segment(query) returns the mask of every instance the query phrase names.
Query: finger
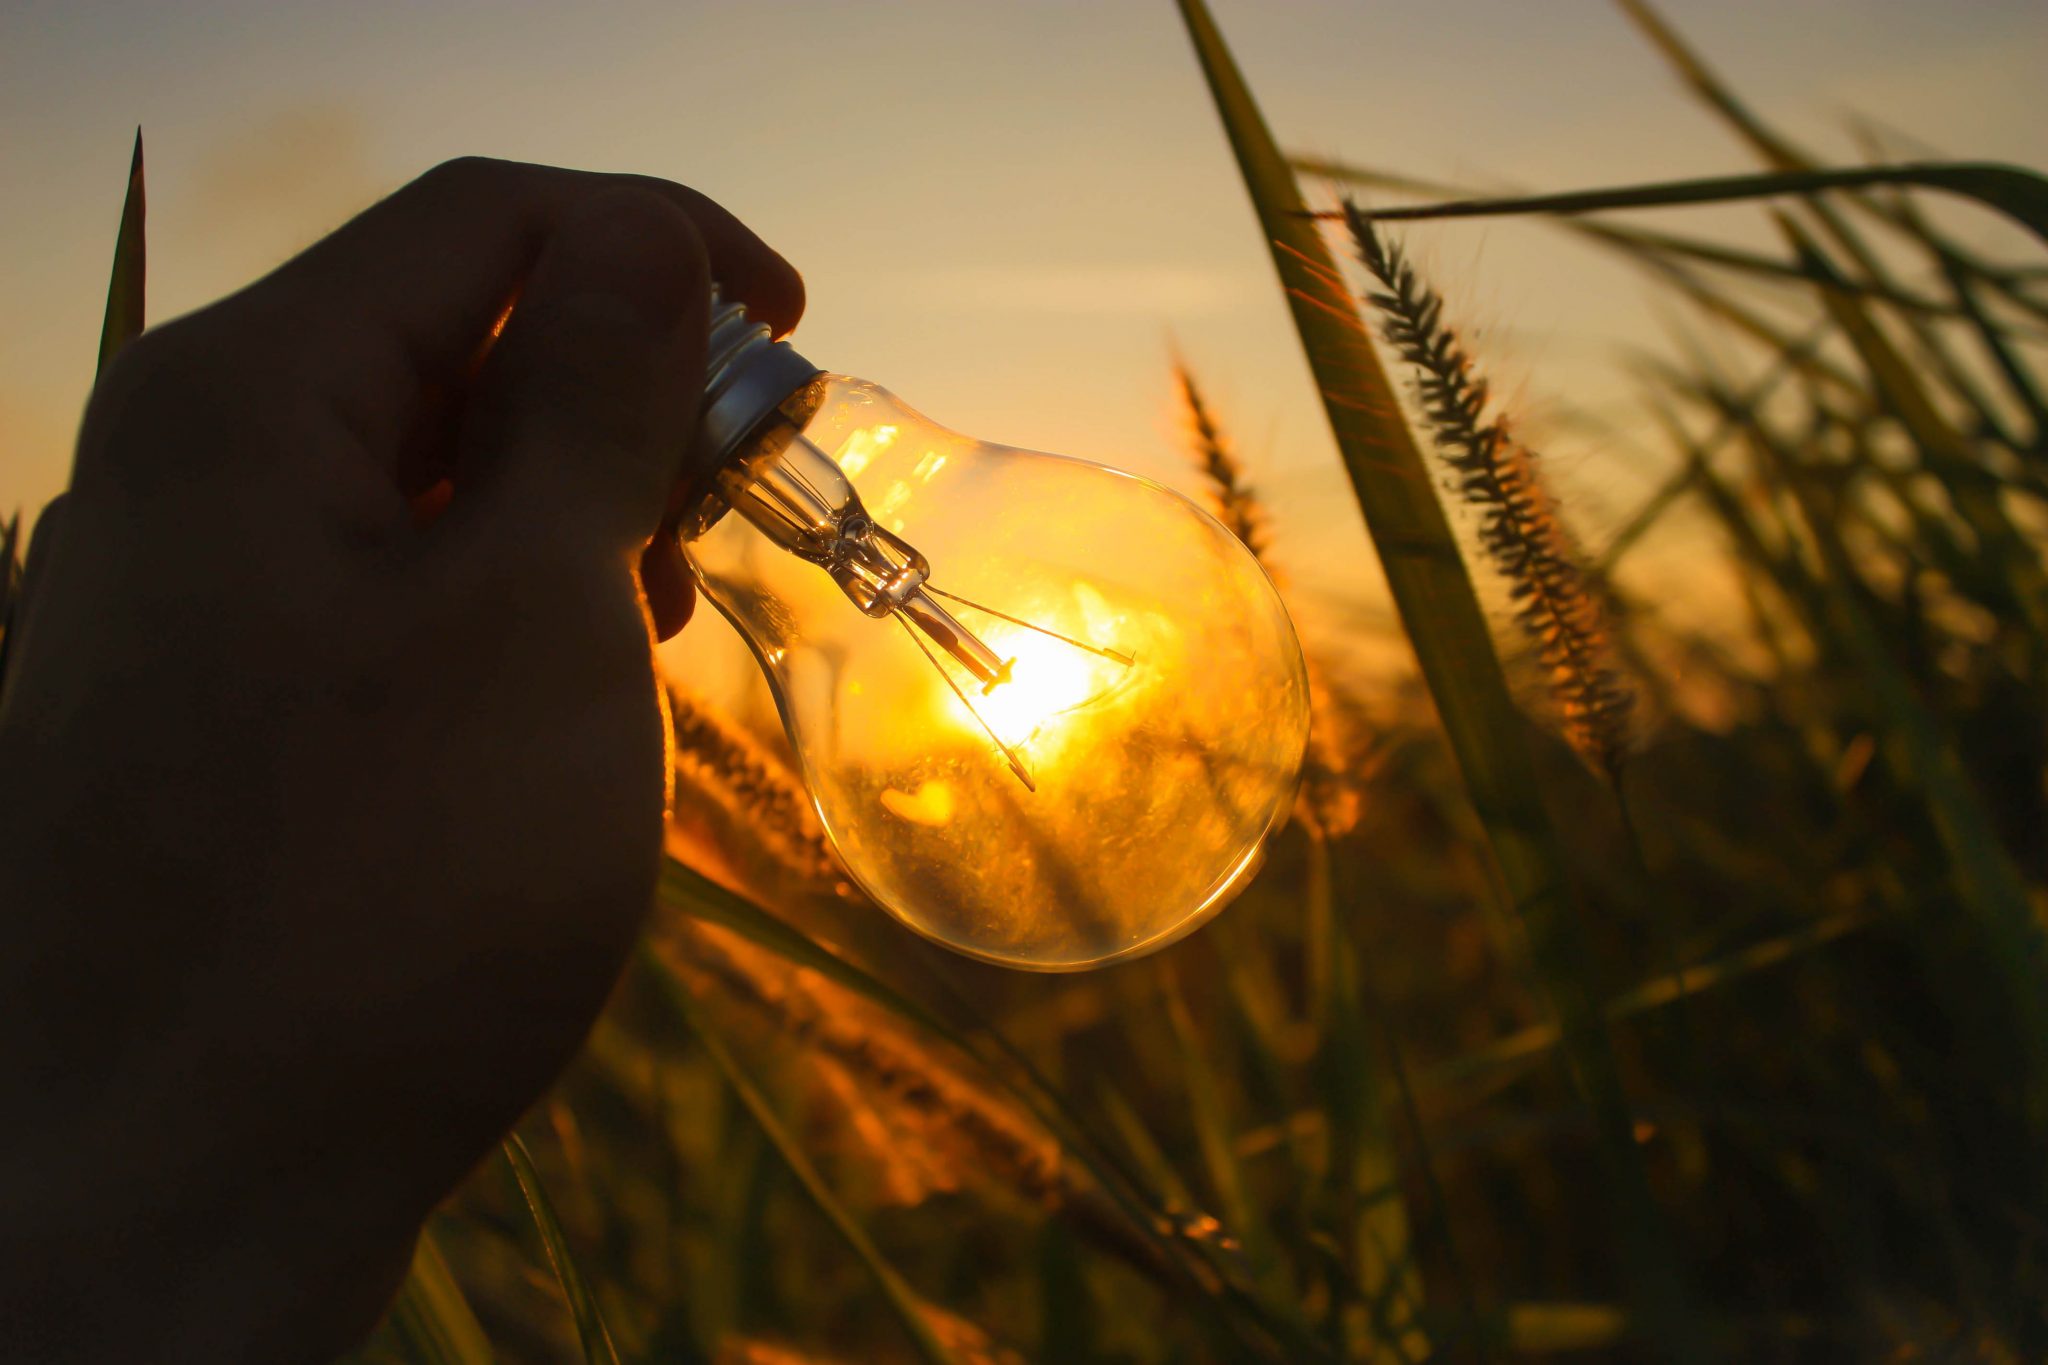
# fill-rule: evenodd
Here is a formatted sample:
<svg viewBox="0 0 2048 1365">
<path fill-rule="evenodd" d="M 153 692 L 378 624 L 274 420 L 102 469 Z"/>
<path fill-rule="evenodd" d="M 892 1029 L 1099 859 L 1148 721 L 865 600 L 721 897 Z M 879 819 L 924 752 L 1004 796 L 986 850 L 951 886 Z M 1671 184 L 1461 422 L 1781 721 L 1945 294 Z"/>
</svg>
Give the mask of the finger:
<svg viewBox="0 0 2048 1365">
<path fill-rule="evenodd" d="M 397 464 L 422 429 L 436 429 L 465 388 L 480 347 L 561 224 L 594 198 L 626 187 L 664 200 L 693 224 L 721 290 L 779 332 L 794 327 L 803 310 L 803 283 L 793 268 L 727 211 L 695 190 L 663 180 L 469 158 L 447 163 L 407 185 L 252 287 L 179 326 L 186 343 L 244 362 L 270 386 L 312 387 L 409 492 Z"/>
<path fill-rule="evenodd" d="M 28 552 L 24 561 L 22 582 L 20 590 L 25 599 L 31 587 L 41 577 L 58 536 L 58 529 L 65 517 L 69 493 L 60 493 L 45 506 L 30 537 Z"/>
<path fill-rule="evenodd" d="M 11 619 L 5 620 L 6 634 L 0 641 L 0 690 L 4 690 L 7 674 L 12 667 L 11 660 L 19 657 L 22 642 L 28 636 L 31 617 L 65 516 L 68 494 L 61 493 L 44 507 L 32 533 L 11 609 Z"/>
<path fill-rule="evenodd" d="M 673 537 L 658 534 L 641 555 L 640 578 L 657 640 L 668 640 L 681 631 L 693 614 L 695 602 L 695 586 L 678 543 Z"/>
<path fill-rule="evenodd" d="M 803 284 L 794 268 L 723 207 L 693 189 L 653 177 L 576 171 L 475 157 L 445 163 L 393 194 L 284 267 L 278 277 L 321 294 L 398 333 L 430 366 L 459 371 L 553 230 L 586 200 L 611 190 L 634 187 L 667 199 L 693 221 L 721 290 L 779 333 L 793 329 L 803 312 Z"/>
<path fill-rule="evenodd" d="M 691 219 L 661 194 L 631 186 L 609 189 L 580 206 L 551 236 L 499 341 L 485 360 L 466 413 L 457 459 L 458 497 L 448 514 L 493 536 L 637 555 L 657 526 L 693 430 L 703 383 L 710 285 L 707 250 Z"/>
</svg>

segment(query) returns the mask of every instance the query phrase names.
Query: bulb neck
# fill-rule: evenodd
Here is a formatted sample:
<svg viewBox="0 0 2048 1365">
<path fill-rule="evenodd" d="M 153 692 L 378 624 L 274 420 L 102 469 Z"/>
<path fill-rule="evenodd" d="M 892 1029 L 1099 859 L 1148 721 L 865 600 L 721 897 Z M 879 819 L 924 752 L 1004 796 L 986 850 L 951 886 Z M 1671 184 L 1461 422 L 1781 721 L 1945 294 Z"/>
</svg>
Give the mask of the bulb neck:
<svg viewBox="0 0 2048 1365">
<path fill-rule="evenodd" d="M 685 491 L 672 520 L 683 520 L 712 490 L 717 472 L 744 452 L 747 442 L 767 417 L 825 373 L 784 342 L 774 340 L 769 326 L 749 318 L 743 305 L 725 300 L 715 283 L 712 290 L 704 391 L 696 439 L 680 479 Z"/>
</svg>

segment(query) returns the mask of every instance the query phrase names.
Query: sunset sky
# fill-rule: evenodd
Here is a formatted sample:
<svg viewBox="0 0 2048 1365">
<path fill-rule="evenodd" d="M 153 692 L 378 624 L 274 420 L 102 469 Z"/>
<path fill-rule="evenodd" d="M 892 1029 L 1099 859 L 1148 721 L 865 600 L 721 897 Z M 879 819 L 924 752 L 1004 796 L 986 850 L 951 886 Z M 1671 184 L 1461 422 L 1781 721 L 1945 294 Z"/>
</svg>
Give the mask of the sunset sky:
<svg viewBox="0 0 2048 1365">
<path fill-rule="evenodd" d="M 635 0 L 599 5 L 201 0 L 164 4 L 13 0 L 0 24 L 0 504 L 35 508 L 61 488 L 90 375 L 129 141 L 138 122 L 148 138 L 151 317 L 169 318 L 244 283 L 349 214 L 443 158 L 469 153 L 672 176 L 720 198 L 801 268 L 812 300 L 798 343 L 815 362 L 884 383 L 941 422 L 995 441 L 1092 457 L 1193 487 L 1179 441 L 1167 363 L 1176 344 L 1205 382 L 1277 514 L 1279 556 L 1303 595 L 1371 583 L 1347 491 L 1246 201 L 1173 6 L 1166 0 L 888 2 Z M 1604 0 L 1213 0 L 1216 15 L 1285 146 L 1447 179 L 1559 189 L 1749 169 L 1744 153 Z M 2048 6 L 2021 0 L 1796 0 L 1765 4 L 1668 0 L 1666 12 L 1768 118 L 1832 157 L 1856 157 L 1846 120 L 1858 111 L 1947 154 L 2048 165 L 2039 73 L 2048 65 Z M 1637 279 L 1538 225 L 1419 226 L 1406 237 L 1470 324 L 1499 383 L 1538 419 L 1576 406 L 1626 420 L 1625 347 L 1669 345 Z M 1551 442 L 1569 513 L 1596 543 L 1656 481 L 1642 457 L 1573 432 Z M 1751 209 L 1644 219 L 1769 245 Z M 2025 243 L 1986 215 L 1962 210 L 1950 219 L 1966 238 L 2018 252 Z"/>
</svg>

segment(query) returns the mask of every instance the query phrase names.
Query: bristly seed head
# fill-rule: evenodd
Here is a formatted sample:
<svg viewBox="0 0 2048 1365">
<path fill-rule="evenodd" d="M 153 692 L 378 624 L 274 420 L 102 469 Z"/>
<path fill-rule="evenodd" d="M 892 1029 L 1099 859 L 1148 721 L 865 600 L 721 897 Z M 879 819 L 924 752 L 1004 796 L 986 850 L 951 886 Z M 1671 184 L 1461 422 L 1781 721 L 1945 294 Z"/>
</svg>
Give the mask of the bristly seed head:
<svg viewBox="0 0 2048 1365">
<path fill-rule="evenodd" d="M 1186 412 L 1193 454 L 1208 482 L 1211 508 L 1219 520 L 1264 564 L 1269 545 L 1267 517 L 1257 495 L 1246 481 L 1244 469 L 1223 434 L 1186 363 L 1176 360 L 1174 368 Z"/>
<path fill-rule="evenodd" d="M 1355 774 L 1359 754 L 1354 740 L 1356 727 L 1312 654 L 1308 658 L 1312 724 L 1294 816 L 1322 837 L 1338 838 L 1352 831 L 1359 822 L 1362 800 Z M 1192 455 L 1206 477 L 1211 511 L 1252 553 L 1277 583 L 1280 577 L 1270 559 L 1270 517 L 1187 364 L 1176 357 L 1173 367 L 1185 409 Z"/>
<path fill-rule="evenodd" d="M 1543 483 L 1535 452 L 1512 437 L 1504 421 L 1487 416 L 1488 389 L 1453 330 L 1445 324 L 1443 298 L 1422 280 L 1398 245 L 1388 242 L 1352 200 L 1345 201 L 1345 216 L 1362 263 L 1381 287 L 1365 296 L 1381 320 L 1381 332 L 1388 344 L 1417 370 L 1419 402 L 1460 497 L 1481 512 L 1480 545 L 1507 583 L 1517 620 L 1537 647 L 1573 745 L 1589 763 L 1612 779 L 1625 757 L 1633 697 L 1613 659 L 1604 607 L 1580 565 L 1577 549 Z"/>
</svg>

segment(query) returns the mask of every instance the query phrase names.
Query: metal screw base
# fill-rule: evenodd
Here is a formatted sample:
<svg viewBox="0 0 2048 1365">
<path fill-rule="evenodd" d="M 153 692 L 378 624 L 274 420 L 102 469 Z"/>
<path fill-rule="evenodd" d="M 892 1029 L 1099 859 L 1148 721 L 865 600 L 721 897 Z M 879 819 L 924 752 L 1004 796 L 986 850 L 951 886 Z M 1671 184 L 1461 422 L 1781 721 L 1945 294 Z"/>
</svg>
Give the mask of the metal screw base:
<svg viewBox="0 0 2048 1365">
<path fill-rule="evenodd" d="M 714 284 L 704 393 L 697 436 L 684 480 L 701 492 L 709 489 L 714 473 L 737 453 L 762 420 L 824 372 L 784 342 L 772 340 L 769 327 L 749 318 L 742 304 L 725 302 Z"/>
</svg>

